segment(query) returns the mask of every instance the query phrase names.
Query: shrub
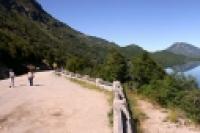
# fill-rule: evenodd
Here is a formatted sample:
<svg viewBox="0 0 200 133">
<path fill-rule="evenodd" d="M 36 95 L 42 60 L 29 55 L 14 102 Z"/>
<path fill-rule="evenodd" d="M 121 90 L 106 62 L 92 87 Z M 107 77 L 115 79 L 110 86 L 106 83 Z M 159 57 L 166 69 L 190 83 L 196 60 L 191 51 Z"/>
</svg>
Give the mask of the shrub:
<svg viewBox="0 0 200 133">
<path fill-rule="evenodd" d="M 141 86 L 145 84 L 149 84 L 152 80 L 158 80 L 163 79 L 165 75 L 166 75 L 164 70 L 157 64 L 156 63 L 156 62 L 151 59 L 147 52 L 145 52 L 140 56 L 138 57 L 133 59 L 132 62 L 131 72 L 133 80 L 137 82 L 139 86 Z"/>
<path fill-rule="evenodd" d="M 127 78 L 127 74 L 128 70 L 127 64 L 125 58 L 119 53 L 120 52 L 114 49 L 112 49 L 109 53 L 104 63 L 102 71 L 102 75 L 103 79 L 107 80 L 108 81 L 112 81 L 110 82 L 117 80 L 122 81 L 120 82 L 125 82 Z"/>
<path fill-rule="evenodd" d="M 139 90 L 139 94 L 140 93 L 155 101 L 161 105 L 162 106 L 172 108 L 170 107 L 174 107 L 179 108 L 185 112 L 187 116 L 196 122 L 200 123 L 200 90 L 196 89 L 196 84 L 189 76 L 189 78 L 182 75 L 173 75 L 171 76 L 166 76 L 163 80 L 159 80 L 153 81 L 148 84 L 143 85 Z"/>
</svg>

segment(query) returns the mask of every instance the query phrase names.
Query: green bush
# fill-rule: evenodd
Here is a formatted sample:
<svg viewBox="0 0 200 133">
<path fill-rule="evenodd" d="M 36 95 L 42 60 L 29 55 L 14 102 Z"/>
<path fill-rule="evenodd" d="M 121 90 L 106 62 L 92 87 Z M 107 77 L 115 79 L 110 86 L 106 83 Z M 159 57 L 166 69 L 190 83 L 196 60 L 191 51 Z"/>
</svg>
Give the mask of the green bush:
<svg viewBox="0 0 200 133">
<path fill-rule="evenodd" d="M 200 123 L 200 91 L 196 89 L 190 91 L 186 91 L 181 100 L 180 101 L 179 107 L 185 111 L 188 117 L 192 119 L 196 122 Z"/>
<path fill-rule="evenodd" d="M 137 82 L 139 86 L 150 83 L 152 80 L 156 80 L 163 79 L 166 74 L 165 73 L 165 72 L 162 67 L 161 67 L 157 64 L 156 63 L 156 62 L 151 59 L 147 52 L 144 52 L 142 55 L 136 58 L 133 58 L 132 63 L 131 72 L 133 80 L 135 80 Z"/>
<path fill-rule="evenodd" d="M 187 116 L 196 122 L 200 122 L 200 90 L 196 89 L 196 84 L 193 79 L 185 77 L 186 76 L 180 75 L 173 75 L 169 76 L 166 76 L 163 80 L 159 80 L 153 81 L 151 83 L 143 85 L 139 90 L 139 94 L 140 93 L 144 95 L 163 106 L 171 108 L 172 107 L 179 108 L 185 112 Z"/>
<path fill-rule="evenodd" d="M 170 75 L 167 75 L 162 68 L 158 65 L 149 57 L 148 53 L 143 53 L 141 56 L 133 59 L 132 64 L 131 70 L 132 78 L 135 83 L 129 81 L 129 82 L 124 85 L 131 87 L 132 88 L 137 88 L 139 93 L 158 103 L 162 106 L 169 108 L 178 108 L 185 112 L 186 115 L 190 118 L 196 122 L 200 123 L 200 91 L 194 78 L 189 76 L 190 77 L 182 75 L 184 74 L 179 74 L 175 73 Z M 134 86 L 137 85 L 139 86 Z"/>
<path fill-rule="evenodd" d="M 120 82 L 125 82 L 127 78 L 128 70 L 127 63 L 125 57 L 120 54 L 120 52 L 115 49 L 112 49 L 107 56 L 107 57 L 102 67 L 102 75 L 103 79 L 107 80 L 108 81 L 112 81 L 110 82 L 117 80 L 122 81 Z"/>
</svg>

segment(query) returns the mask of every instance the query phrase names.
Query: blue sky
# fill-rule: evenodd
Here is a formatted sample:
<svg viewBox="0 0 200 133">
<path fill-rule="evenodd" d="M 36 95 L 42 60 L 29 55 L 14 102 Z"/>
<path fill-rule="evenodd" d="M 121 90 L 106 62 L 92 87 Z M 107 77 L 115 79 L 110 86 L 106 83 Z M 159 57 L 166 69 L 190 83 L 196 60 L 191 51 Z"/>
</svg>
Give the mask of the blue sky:
<svg viewBox="0 0 200 133">
<path fill-rule="evenodd" d="M 200 47 L 200 0 L 38 0 L 45 10 L 58 19 L 64 22 L 70 26 L 86 34 L 97 36 L 111 41 L 115 42 L 121 46 L 123 46 L 134 43 L 142 47 L 147 50 L 151 51 L 160 50 L 166 48 L 174 42 L 187 42 Z"/>
</svg>

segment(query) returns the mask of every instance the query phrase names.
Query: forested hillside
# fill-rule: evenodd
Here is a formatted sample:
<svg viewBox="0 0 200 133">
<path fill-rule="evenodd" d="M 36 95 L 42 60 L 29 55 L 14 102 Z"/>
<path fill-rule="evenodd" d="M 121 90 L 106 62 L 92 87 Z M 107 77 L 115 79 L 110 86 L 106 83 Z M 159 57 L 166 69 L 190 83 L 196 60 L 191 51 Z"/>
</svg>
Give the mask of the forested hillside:
<svg viewBox="0 0 200 133">
<path fill-rule="evenodd" d="M 140 47 L 135 44 L 130 44 L 132 45 L 128 45 L 124 47 L 119 48 L 121 49 L 121 53 L 128 59 L 130 59 L 135 56 L 141 55 L 145 50 L 142 50 L 144 49 Z"/>
<path fill-rule="evenodd" d="M 185 55 L 180 55 L 169 52 L 165 50 L 161 51 L 159 51 L 151 54 L 151 57 L 161 65 L 165 67 L 169 67 L 177 65 L 184 64 L 191 61 L 192 60 L 193 60 L 192 58 L 184 56 Z"/>
<path fill-rule="evenodd" d="M 142 48 L 136 45 L 129 45 L 125 47 L 120 47 L 116 44 L 97 37 L 89 36 L 82 33 L 76 30 L 54 18 L 44 10 L 38 2 L 34 0 L 0 0 L 0 69 L 0 77 L 5 77 L 9 67 L 10 68 L 14 69 L 17 74 L 25 72 L 27 64 L 33 64 L 45 69 L 52 66 L 53 62 L 59 65 L 71 67 L 75 61 L 76 68 L 81 68 L 82 72 L 91 74 L 92 73 L 97 73 L 92 70 L 99 69 L 103 65 L 108 54 L 110 50 L 114 49 L 120 52 L 124 56 L 126 60 L 131 60 L 132 58 L 142 54 L 144 51 Z M 185 63 L 186 60 L 184 56 L 180 55 L 172 54 L 168 52 L 162 51 L 164 52 L 158 52 L 151 55 L 155 61 L 165 67 Z M 162 60 L 164 56 L 166 60 Z"/>
<path fill-rule="evenodd" d="M 67 25 L 53 18 L 53 17 L 43 10 L 41 6 L 34 0 L 0 0 L 0 56 L 1 64 L 8 67 L 16 69 L 20 69 L 19 71 L 20 73 L 22 67 L 26 67 L 25 66 L 30 63 L 35 64 L 41 64 L 43 60 L 47 64 L 51 65 L 55 62 L 59 64 L 66 64 L 68 58 L 78 57 L 80 60 L 84 60 L 91 65 L 96 64 L 102 61 L 106 54 L 108 49 L 114 47 L 118 47 L 113 43 L 111 43 L 103 39 L 100 39 L 96 37 L 88 36 L 73 29 Z"/>
</svg>

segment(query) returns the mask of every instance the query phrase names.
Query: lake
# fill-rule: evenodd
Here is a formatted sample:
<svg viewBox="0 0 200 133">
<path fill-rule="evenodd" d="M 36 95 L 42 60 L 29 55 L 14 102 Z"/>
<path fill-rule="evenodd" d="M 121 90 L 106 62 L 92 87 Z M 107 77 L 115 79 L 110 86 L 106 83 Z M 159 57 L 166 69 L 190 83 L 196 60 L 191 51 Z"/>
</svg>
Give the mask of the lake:
<svg viewBox="0 0 200 133">
<path fill-rule="evenodd" d="M 179 66 L 176 66 L 172 68 L 174 69 L 170 68 L 168 68 L 165 70 L 169 73 L 173 72 L 173 70 L 178 71 L 176 72 L 181 72 L 188 76 L 189 76 L 189 75 L 193 77 L 197 80 L 199 86 L 200 88 L 200 63 L 194 62 L 196 63 L 191 63 Z"/>
<path fill-rule="evenodd" d="M 198 66 L 196 67 L 185 72 L 184 71 L 185 75 L 190 75 L 196 78 L 196 79 L 198 83 L 200 88 L 200 66 Z"/>
</svg>

